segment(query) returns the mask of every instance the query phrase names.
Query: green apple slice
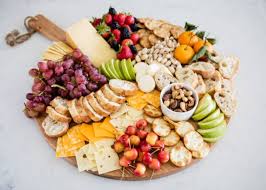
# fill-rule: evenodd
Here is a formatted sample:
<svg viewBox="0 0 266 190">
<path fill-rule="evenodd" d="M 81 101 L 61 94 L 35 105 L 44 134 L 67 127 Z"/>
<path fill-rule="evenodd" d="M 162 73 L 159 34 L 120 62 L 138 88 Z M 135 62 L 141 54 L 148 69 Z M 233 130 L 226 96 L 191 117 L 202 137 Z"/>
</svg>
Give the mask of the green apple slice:
<svg viewBox="0 0 266 190">
<path fill-rule="evenodd" d="M 211 138 L 220 137 L 218 136 L 223 136 L 226 130 L 226 124 L 225 120 L 218 126 L 213 128 L 207 129 L 200 129 L 196 130 L 204 137 Z"/>
<path fill-rule="evenodd" d="M 112 59 L 111 60 L 109 63 L 111 69 L 115 75 L 117 79 L 123 79 L 121 78 L 120 77 L 116 70 L 115 65 L 114 66 L 115 61 L 116 60 Z"/>
<path fill-rule="evenodd" d="M 212 98 L 207 92 L 200 100 L 196 110 L 194 114 L 196 114 L 200 112 L 206 108 L 208 107 L 208 104 L 209 106 L 212 100 Z"/>
<path fill-rule="evenodd" d="M 124 77 L 125 75 L 126 80 L 131 80 L 130 74 L 129 73 L 127 69 L 127 65 L 126 61 L 127 63 L 126 59 L 123 59 L 120 64 Z"/>
<path fill-rule="evenodd" d="M 112 79 L 117 79 L 118 78 L 114 72 L 113 71 L 111 67 L 111 63 L 110 60 L 107 64 L 106 62 L 106 68 L 108 72 Z"/>
<path fill-rule="evenodd" d="M 223 135 L 221 136 L 220 136 L 212 138 L 207 137 L 203 137 L 203 139 L 205 142 L 214 143 L 221 139 L 222 139 Z"/>
<path fill-rule="evenodd" d="M 108 71 L 106 67 L 106 64 L 102 64 L 100 67 L 100 72 L 110 79 L 111 77 L 111 76 Z"/>
<path fill-rule="evenodd" d="M 214 112 L 200 122 L 208 122 L 213 120 L 220 116 L 221 111 L 220 110 L 218 107 Z"/>
<path fill-rule="evenodd" d="M 116 71 L 120 78 L 121 79 L 125 79 L 125 78 L 122 73 L 120 67 L 120 60 L 116 59 L 118 60 L 115 60 L 114 65 Z"/>
<path fill-rule="evenodd" d="M 191 117 L 196 121 L 202 120 L 202 119 L 206 117 L 216 109 L 216 105 L 215 101 L 211 100 L 210 104 L 204 109 L 200 112 L 196 114 L 195 114 Z"/>
<path fill-rule="evenodd" d="M 134 75 L 136 75 L 135 70 L 132 64 L 131 59 L 128 59 L 126 63 L 128 64 L 126 64 L 127 68 L 127 69 L 129 73 L 131 79 L 134 80 L 135 80 L 136 76 Z"/>
<path fill-rule="evenodd" d="M 224 114 L 222 113 L 215 119 L 207 122 L 203 122 L 203 121 L 198 122 L 199 127 L 202 129 L 208 129 L 213 128 L 221 124 L 224 120 Z"/>
</svg>

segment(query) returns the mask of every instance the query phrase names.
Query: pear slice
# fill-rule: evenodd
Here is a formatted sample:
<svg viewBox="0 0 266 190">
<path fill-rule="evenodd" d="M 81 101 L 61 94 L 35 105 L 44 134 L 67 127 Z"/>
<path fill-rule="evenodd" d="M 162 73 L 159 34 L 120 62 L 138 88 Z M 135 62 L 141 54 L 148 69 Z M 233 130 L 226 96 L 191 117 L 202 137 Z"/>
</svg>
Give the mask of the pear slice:
<svg viewBox="0 0 266 190">
<path fill-rule="evenodd" d="M 194 114 L 196 114 L 200 112 L 206 108 L 208 107 L 208 104 L 209 106 L 212 100 L 212 98 L 207 92 L 200 100 L 196 110 Z"/>
<path fill-rule="evenodd" d="M 224 120 L 224 114 L 222 113 L 215 119 L 210 121 L 204 122 L 202 121 L 198 122 L 199 127 L 202 129 L 208 129 L 213 128 L 221 124 Z"/>
<path fill-rule="evenodd" d="M 123 79 L 121 78 L 120 77 L 116 70 L 115 65 L 114 66 L 115 60 L 113 59 L 111 59 L 109 63 L 108 63 L 110 68 L 115 76 L 117 80 L 118 79 Z"/>
<path fill-rule="evenodd" d="M 207 137 L 203 137 L 203 140 L 210 143 L 214 143 L 221 139 L 222 139 L 223 135 L 221 136 L 220 136 L 212 138 Z"/>
<path fill-rule="evenodd" d="M 216 109 L 216 105 L 215 101 L 211 100 L 210 104 L 204 109 L 200 112 L 196 114 L 195 114 L 192 116 L 193 120 L 197 121 L 201 120 L 207 116 L 211 113 Z"/>
<path fill-rule="evenodd" d="M 121 79 L 125 79 L 125 78 L 122 73 L 120 67 L 120 60 L 116 59 L 118 60 L 115 60 L 114 65 L 116 71 L 120 78 Z"/>
<path fill-rule="evenodd" d="M 124 77 L 125 75 L 126 80 L 131 80 L 130 74 L 129 73 L 127 69 L 127 62 L 126 64 L 127 60 L 125 59 L 123 59 L 120 64 L 120 66 L 122 70 Z"/>
<path fill-rule="evenodd" d="M 217 116 L 218 118 L 221 112 L 219 108 L 217 108 L 214 112 L 200 122 L 206 122 L 211 121 L 217 118 Z"/>
<path fill-rule="evenodd" d="M 219 126 L 209 129 L 198 129 L 197 131 L 204 137 L 209 138 L 213 138 L 221 136 L 223 136 L 226 130 L 226 124 L 225 119 Z"/>
<path fill-rule="evenodd" d="M 110 79 L 111 77 L 111 76 L 108 71 L 106 67 L 106 64 L 102 64 L 100 67 L 100 72 Z"/>
<path fill-rule="evenodd" d="M 132 64 L 131 59 L 128 59 L 126 63 L 128 64 L 126 64 L 127 68 L 127 69 L 129 73 L 131 80 L 135 80 L 136 76 L 134 75 L 136 75 L 135 70 Z"/>
</svg>

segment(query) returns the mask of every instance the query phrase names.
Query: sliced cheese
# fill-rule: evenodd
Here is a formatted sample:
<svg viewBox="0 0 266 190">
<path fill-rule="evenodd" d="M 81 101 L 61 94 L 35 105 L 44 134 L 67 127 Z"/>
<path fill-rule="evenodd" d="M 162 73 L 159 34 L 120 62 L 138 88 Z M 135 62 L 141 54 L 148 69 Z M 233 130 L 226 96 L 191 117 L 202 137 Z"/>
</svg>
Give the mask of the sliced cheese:
<svg viewBox="0 0 266 190">
<path fill-rule="evenodd" d="M 78 48 L 86 55 L 87 55 L 92 62 L 95 67 L 98 67 L 103 63 L 116 58 L 116 54 L 115 52 L 104 39 L 104 38 L 97 33 L 96 29 L 92 26 L 87 18 L 85 18 L 79 21 L 80 22 L 75 23 L 66 30 L 66 39 L 68 44 L 73 48 Z"/>
<path fill-rule="evenodd" d="M 104 137 L 111 138 L 115 138 L 115 135 L 111 133 L 103 128 L 98 127 L 102 124 L 100 123 L 96 123 L 96 122 L 92 124 L 95 136 L 96 137 Z"/>
<path fill-rule="evenodd" d="M 92 126 L 92 125 L 85 124 L 81 124 L 80 129 L 81 133 L 90 141 L 88 142 L 95 142 L 102 139 L 101 137 L 96 137 L 94 131 L 93 127 Z"/>
<path fill-rule="evenodd" d="M 114 135 L 116 135 L 117 132 L 113 125 L 110 123 L 111 118 L 110 117 L 106 117 L 99 127 L 100 128 L 104 129 L 109 132 L 113 134 Z"/>
</svg>

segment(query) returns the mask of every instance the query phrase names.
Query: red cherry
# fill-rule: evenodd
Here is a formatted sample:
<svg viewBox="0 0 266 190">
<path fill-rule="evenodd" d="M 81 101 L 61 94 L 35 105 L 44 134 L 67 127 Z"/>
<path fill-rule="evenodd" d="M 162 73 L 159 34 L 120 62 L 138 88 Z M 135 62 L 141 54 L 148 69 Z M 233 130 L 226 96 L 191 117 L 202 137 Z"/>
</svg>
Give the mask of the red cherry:
<svg viewBox="0 0 266 190">
<path fill-rule="evenodd" d="M 122 46 L 128 46 L 133 44 L 133 41 L 130 39 L 124 39 L 122 42 Z"/>
<path fill-rule="evenodd" d="M 158 139 L 158 135 L 153 132 L 152 132 L 148 133 L 148 135 L 146 137 L 146 142 L 152 146 L 155 145 L 155 144 Z"/>
<path fill-rule="evenodd" d="M 142 161 L 145 165 L 149 165 L 152 161 L 152 157 L 151 153 L 147 152 L 146 151 L 143 155 Z"/>
<path fill-rule="evenodd" d="M 130 38 L 133 42 L 134 45 L 138 43 L 139 39 L 139 35 L 137 33 L 133 33 Z"/>
<path fill-rule="evenodd" d="M 155 170 L 159 170 L 161 165 L 159 160 L 155 158 L 154 157 L 149 165 L 149 168 Z"/>
<path fill-rule="evenodd" d="M 145 119 L 141 119 L 137 121 L 136 126 L 138 129 L 142 129 L 146 127 L 148 123 L 147 122 Z"/>
<path fill-rule="evenodd" d="M 107 25 L 111 24 L 112 22 L 112 15 L 111 14 L 107 14 L 104 16 L 104 20 Z"/>
<path fill-rule="evenodd" d="M 127 146 L 125 147 L 129 146 L 129 136 L 127 134 L 123 134 L 125 135 L 120 136 L 118 140 L 120 142 L 125 146 Z"/>
<path fill-rule="evenodd" d="M 130 125 L 130 126 L 127 127 L 125 133 L 129 135 L 135 135 L 136 131 L 136 128 L 135 127 Z"/>
<path fill-rule="evenodd" d="M 135 20 L 133 16 L 132 15 L 128 15 L 127 17 L 126 15 L 125 23 L 128 25 L 134 24 L 135 22 Z"/>
<path fill-rule="evenodd" d="M 162 163 L 167 163 L 169 160 L 169 153 L 166 151 L 160 151 L 158 154 L 158 160 Z"/>
<path fill-rule="evenodd" d="M 120 166 L 127 167 L 131 164 L 131 161 L 129 160 L 124 156 L 120 158 L 119 162 Z"/>
<path fill-rule="evenodd" d="M 146 166 L 145 165 L 141 163 L 137 163 L 136 167 L 134 171 L 134 175 L 137 176 L 143 176 L 145 174 L 146 170 Z"/>
<path fill-rule="evenodd" d="M 137 130 L 136 134 L 137 134 L 138 137 L 139 135 L 140 139 L 142 139 L 146 138 L 146 137 L 148 133 L 147 131 L 141 130 Z"/>
<path fill-rule="evenodd" d="M 164 149 L 165 145 L 163 141 L 164 140 L 157 140 L 154 146 L 152 147 L 156 148 L 160 148 L 162 151 Z"/>
<path fill-rule="evenodd" d="M 137 152 L 136 148 L 133 148 L 124 152 L 124 157 L 125 155 L 126 159 L 130 160 L 134 160 L 137 159 L 138 155 L 138 150 Z"/>
<path fill-rule="evenodd" d="M 124 24 L 126 17 L 126 15 L 122 13 L 119 13 L 118 16 L 117 20 L 120 26 L 122 26 Z"/>
<path fill-rule="evenodd" d="M 140 150 L 143 152 L 149 152 L 151 150 L 151 146 L 145 141 L 141 141 L 140 144 Z"/>
<path fill-rule="evenodd" d="M 121 31 L 117 29 L 114 29 L 112 32 L 116 41 L 120 41 L 121 33 Z"/>
</svg>

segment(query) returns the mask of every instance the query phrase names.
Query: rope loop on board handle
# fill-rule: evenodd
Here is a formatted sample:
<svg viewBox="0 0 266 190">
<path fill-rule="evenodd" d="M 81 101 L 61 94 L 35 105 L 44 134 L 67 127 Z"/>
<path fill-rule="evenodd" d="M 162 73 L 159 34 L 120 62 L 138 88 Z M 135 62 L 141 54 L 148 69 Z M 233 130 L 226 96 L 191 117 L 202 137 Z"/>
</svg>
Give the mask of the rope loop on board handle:
<svg viewBox="0 0 266 190">
<path fill-rule="evenodd" d="M 37 18 L 32 16 L 27 16 L 24 20 L 24 25 L 27 31 L 27 33 L 21 34 L 20 33 L 17 29 L 13 30 L 6 35 L 5 40 L 8 45 L 12 47 L 16 45 L 16 44 L 20 44 L 28 40 L 36 31 L 36 30 L 29 26 L 29 21 L 32 20 L 37 20 Z"/>
</svg>

